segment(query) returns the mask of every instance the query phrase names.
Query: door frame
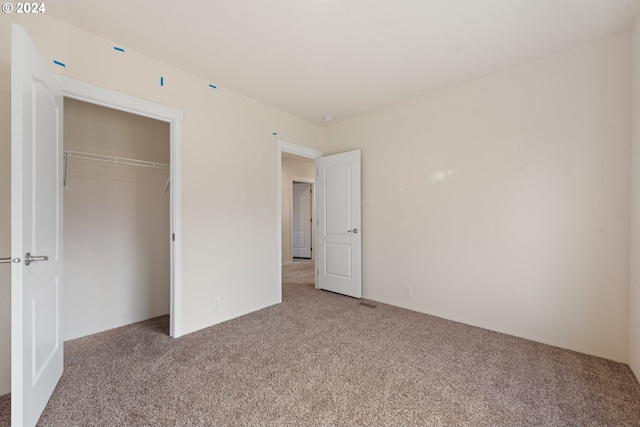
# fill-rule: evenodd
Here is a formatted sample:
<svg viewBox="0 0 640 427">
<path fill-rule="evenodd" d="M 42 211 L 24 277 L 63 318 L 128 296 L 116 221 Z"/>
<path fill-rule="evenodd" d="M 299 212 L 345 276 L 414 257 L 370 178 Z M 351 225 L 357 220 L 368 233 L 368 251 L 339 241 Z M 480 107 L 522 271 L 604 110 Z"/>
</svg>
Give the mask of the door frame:
<svg viewBox="0 0 640 427">
<path fill-rule="evenodd" d="M 166 122 L 170 124 L 170 180 L 171 184 L 170 199 L 170 235 L 173 240 L 170 245 L 170 336 L 177 338 L 182 335 L 182 212 L 182 130 L 183 112 L 173 108 L 118 92 L 61 75 L 56 75 L 61 86 L 65 97 Z"/>
<path fill-rule="evenodd" d="M 310 214 L 313 220 L 315 216 L 315 180 L 307 178 L 294 176 L 290 176 L 289 178 L 291 186 L 290 209 L 290 218 L 293 218 L 293 185 L 297 183 L 304 184 L 309 184 L 311 192 L 311 199 Z M 315 232 L 313 232 L 313 224 L 311 224 L 311 259 L 315 261 Z M 293 221 L 291 221 L 291 240 L 290 244 L 292 256 L 293 259 Z"/>
<path fill-rule="evenodd" d="M 282 155 L 284 152 L 315 160 L 316 159 L 323 156 L 323 152 L 303 146 L 291 143 L 278 139 L 277 142 L 277 239 L 278 243 L 277 258 L 277 303 L 282 303 Z M 314 194 L 314 207 L 315 209 L 315 192 Z M 315 218 L 315 211 L 313 215 Z"/>
</svg>

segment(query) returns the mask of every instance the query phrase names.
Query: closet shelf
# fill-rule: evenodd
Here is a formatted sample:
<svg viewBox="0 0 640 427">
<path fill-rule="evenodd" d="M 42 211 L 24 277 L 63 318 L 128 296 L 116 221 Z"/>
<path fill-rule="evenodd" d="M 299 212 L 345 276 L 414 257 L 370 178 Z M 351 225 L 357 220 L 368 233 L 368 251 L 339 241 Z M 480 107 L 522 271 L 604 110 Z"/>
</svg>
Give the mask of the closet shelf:
<svg viewBox="0 0 640 427">
<path fill-rule="evenodd" d="M 146 167 L 151 168 L 155 168 L 165 170 L 169 170 L 169 164 L 160 163 L 134 159 L 89 153 L 68 150 L 64 150 L 64 157 L 105 162 L 125 165 Z"/>
<path fill-rule="evenodd" d="M 162 163 L 120 157 L 112 156 L 68 150 L 64 150 L 64 168 L 63 185 L 64 189 L 67 189 L 67 183 L 68 161 L 69 158 L 73 158 L 111 163 L 132 166 L 136 166 L 166 170 L 170 170 L 170 165 Z M 170 176 L 169 176 L 163 192 L 165 194 L 170 184 Z"/>
</svg>

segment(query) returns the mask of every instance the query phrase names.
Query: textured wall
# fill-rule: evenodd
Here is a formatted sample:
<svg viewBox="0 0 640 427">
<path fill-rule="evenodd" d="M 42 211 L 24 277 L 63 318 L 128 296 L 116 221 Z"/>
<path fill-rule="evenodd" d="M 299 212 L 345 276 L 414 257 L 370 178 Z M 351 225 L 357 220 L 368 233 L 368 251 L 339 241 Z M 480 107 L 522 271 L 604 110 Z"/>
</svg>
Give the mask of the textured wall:
<svg viewBox="0 0 640 427">
<path fill-rule="evenodd" d="M 628 339 L 630 88 L 630 36 L 626 34 L 576 49 L 326 128 L 326 154 L 362 148 L 363 228 L 363 292 L 367 298 L 550 344 L 626 362 Z M 413 286 L 413 298 L 403 296 L 403 285 Z"/>
</svg>

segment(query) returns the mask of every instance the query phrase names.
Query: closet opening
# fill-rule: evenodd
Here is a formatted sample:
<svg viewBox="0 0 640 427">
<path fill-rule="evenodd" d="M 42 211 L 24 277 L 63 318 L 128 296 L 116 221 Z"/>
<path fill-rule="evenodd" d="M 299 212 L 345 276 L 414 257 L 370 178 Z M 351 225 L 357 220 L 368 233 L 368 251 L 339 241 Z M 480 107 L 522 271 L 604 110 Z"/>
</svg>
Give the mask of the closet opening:
<svg viewBox="0 0 640 427">
<path fill-rule="evenodd" d="M 66 97 L 64 103 L 64 301 L 64 340 L 69 340 L 171 313 L 171 261 L 171 198 L 172 186 L 170 181 L 171 145 L 171 123 Z M 169 326 L 166 333 L 171 334 Z"/>
</svg>

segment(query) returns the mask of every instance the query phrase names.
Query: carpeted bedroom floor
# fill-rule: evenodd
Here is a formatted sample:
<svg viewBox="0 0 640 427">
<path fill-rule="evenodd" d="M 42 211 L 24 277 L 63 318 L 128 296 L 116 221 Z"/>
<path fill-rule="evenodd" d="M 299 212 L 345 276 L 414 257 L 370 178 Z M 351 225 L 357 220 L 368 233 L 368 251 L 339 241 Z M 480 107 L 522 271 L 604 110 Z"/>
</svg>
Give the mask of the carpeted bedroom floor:
<svg viewBox="0 0 640 427">
<path fill-rule="evenodd" d="M 626 365 L 509 336 L 370 301 L 359 300 L 313 289 L 313 266 L 305 261 L 285 266 L 282 303 L 174 340 L 168 337 L 168 316 L 157 318 L 65 343 L 65 372 L 39 422 L 39 426 L 446 426 L 640 426 L 640 385 Z M 0 398 L 0 426 L 9 426 L 9 398 Z"/>
</svg>

